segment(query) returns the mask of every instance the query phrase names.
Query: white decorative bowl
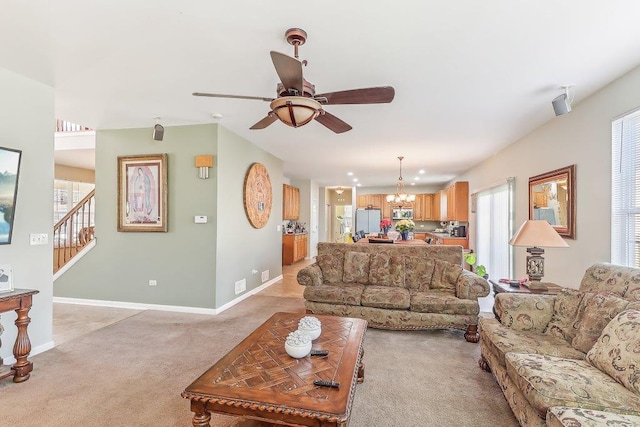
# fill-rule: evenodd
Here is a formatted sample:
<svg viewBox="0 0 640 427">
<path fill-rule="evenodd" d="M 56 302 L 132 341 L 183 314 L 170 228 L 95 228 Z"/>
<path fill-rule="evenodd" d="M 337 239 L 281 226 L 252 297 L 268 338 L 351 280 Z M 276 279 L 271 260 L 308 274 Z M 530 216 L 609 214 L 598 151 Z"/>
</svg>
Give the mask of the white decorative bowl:
<svg viewBox="0 0 640 427">
<path fill-rule="evenodd" d="M 310 339 L 309 335 L 301 331 L 297 330 L 289 334 L 285 342 L 285 349 L 288 355 L 294 358 L 301 358 L 306 357 L 310 353 L 312 346 L 311 337 Z"/>
<path fill-rule="evenodd" d="M 321 334 L 321 324 L 320 320 L 313 316 L 306 316 L 299 320 L 298 326 L 298 330 L 304 333 L 308 334 L 312 341 L 318 338 Z"/>
</svg>

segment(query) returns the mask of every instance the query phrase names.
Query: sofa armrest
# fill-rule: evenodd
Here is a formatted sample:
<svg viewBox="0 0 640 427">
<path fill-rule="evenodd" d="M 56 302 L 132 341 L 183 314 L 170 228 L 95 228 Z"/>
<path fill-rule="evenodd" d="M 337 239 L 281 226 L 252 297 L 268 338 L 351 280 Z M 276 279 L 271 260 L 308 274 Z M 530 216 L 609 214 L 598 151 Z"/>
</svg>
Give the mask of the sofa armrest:
<svg viewBox="0 0 640 427">
<path fill-rule="evenodd" d="M 298 271 L 297 276 L 297 280 L 300 285 L 307 286 L 317 286 L 322 285 L 323 281 L 323 275 L 321 270 L 317 263 L 312 263 L 314 264 L 309 265 Z"/>
<path fill-rule="evenodd" d="M 487 281 L 478 275 L 467 270 L 463 270 L 456 283 L 456 297 L 463 299 L 476 300 L 480 297 L 483 297 L 488 295 L 490 291 L 490 287 Z"/>
<path fill-rule="evenodd" d="M 545 330 L 553 315 L 555 299 L 555 295 L 523 294 L 500 293 L 496 295 L 494 306 L 494 312 L 502 324 L 516 330 L 542 333 Z"/>
</svg>

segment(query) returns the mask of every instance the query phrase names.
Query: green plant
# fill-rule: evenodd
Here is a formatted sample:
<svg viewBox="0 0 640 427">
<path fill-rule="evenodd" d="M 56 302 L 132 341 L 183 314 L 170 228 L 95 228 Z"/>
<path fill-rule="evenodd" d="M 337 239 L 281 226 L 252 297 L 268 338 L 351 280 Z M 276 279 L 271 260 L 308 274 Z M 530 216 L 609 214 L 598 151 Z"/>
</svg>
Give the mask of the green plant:
<svg viewBox="0 0 640 427">
<path fill-rule="evenodd" d="M 472 252 L 465 254 L 464 257 L 465 262 L 471 266 L 473 272 L 473 267 L 476 263 L 477 261 L 476 254 Z M 477 265 L 475 268 L 475 273 L 480 276 L 483 277 L 487 276 L 486 269 L 484 265 Z"/>
</svg>

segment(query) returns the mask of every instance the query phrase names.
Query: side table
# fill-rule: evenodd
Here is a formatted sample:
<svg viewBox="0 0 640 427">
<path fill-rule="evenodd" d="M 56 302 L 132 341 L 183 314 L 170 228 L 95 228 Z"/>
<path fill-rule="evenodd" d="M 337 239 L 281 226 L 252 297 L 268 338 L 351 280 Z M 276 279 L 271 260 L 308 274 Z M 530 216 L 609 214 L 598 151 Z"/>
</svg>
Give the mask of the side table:
<svg viewBox="0 0 640 427">
<path fill-rule="evenodd" d="M 497 282 L 489 279 L 494 291 L 494 296 L 500 293 L 506 292 L 509 293 L 521 293 L 525 294 L 529 293 L 534 294 L 555 294 L 559 293 L 562 287 L 556 284 L 548 282 L 539 282 L 543 285 L 548 289 L 542 290 L 531 289 L 523 285 L 519 285 L 518 287 L 513 287 L 506 283 Z"/>
<path fill-rule="evenodd" d="M 13 381 L 17 383 L 23 382 L 29 379 L 33 366 L 32 362 L 28 362 L 27 358 L 31 350 L 31 344 L 28 335 L 27 330 L 30 320 L 28 313 L 32 305 L 32 296 L 40 292 L 38 290 L 24 289 L 16 289 L 10 292 L 0 293 L 0 313 L 15 310 L 17 317 L 15 324 L 18 330 L 13 349 L 13 352 L 16 362 L 11 368 L 5 371 L 0 357 L 0 380 L 13 375 Z"/>
</svg>

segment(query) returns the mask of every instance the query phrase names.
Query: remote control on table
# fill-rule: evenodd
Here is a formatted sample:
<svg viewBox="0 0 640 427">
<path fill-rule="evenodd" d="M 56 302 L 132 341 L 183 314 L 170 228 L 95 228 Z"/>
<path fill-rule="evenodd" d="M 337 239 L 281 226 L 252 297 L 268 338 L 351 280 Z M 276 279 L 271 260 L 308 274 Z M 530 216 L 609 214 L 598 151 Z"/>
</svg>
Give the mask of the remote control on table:
<svg viewBox="0 0 640 427">
<path fill-rule="evenodd" d="M 314 385 L 322 386 L 339 388 L 340 384 L 339 382 L 332 381 L 318 380 L 314 380 Z"/>
<path fill-rule="evenodd" d="M 326 356 L 330 353 L 329 352 L 328 350 L 316 350 L 312 349 L 310 352 L 310 355 L 313 356 Z"/>
</svg>

